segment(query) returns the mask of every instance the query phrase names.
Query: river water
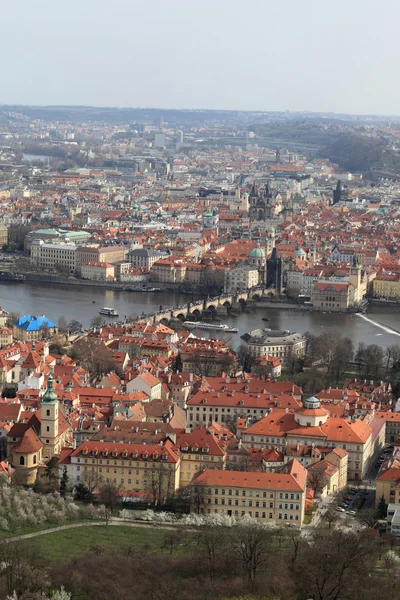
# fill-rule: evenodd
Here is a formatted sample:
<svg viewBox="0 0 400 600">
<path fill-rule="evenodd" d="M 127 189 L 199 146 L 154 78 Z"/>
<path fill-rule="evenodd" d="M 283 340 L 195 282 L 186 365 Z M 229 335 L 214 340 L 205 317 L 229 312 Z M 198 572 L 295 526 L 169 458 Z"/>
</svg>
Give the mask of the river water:
<svg viewBox="0 0 400 600">
<path fill-rule="evenodd" d="M 5 310 L 23 315 L 29 314 L 46 316 L 57 323 L 60 316 L 65 316 L 68 321 L 74 319 L 80 321 L 85 327 L 89 326 L 92 318 L 98 315 L 99 309 L 105 306 L 117 309 L 121 318 L 135 314 L 139 315 L 156 311 L 160 306 L 167 307 L 185 304 L 191 300 L 190 296 L 177 293 L 161 292 L 148 293 L 111 290 L 100 287 L 52 284 L 24 283 L 0 283 L 0 304 Z M 301 312 L 294 310 L 269 308 L 260 306 L 254 312 L 236 317 L 230 316 L 224 321 L 239 329 L 239 335 L 218 333 L 218 337 L 225 339 L 235 346 L 239 341 L 239 336 L 252 329 L 266 327 L 274 329 L 297 331 L 303 333 L 308 331 L 315 335 L 330 330 L 339 330 L 342 334 L 351 338 L 356 346 L 361 342 L 368 344 L 375 344 L 385 347 L 394 344 L 400 344 L 400 310 L 386 307 L 372 308 L 367 315 L 311 312 Z M 201 337 L 216 337 L 215 332 L 195 332 Z M 263 322 L 262 317 L 270 318 L 270 322 Z"/>
</svg>

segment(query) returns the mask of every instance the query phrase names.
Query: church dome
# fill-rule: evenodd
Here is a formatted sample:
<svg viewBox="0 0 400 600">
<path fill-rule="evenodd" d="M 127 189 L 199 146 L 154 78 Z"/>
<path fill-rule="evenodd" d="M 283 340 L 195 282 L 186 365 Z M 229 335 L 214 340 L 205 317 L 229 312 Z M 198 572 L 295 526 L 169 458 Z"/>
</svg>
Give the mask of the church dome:
<svg viewBox="0 0 400 600">
<path fill-rule="evenodd" d="M 264 259 L 265 257 L 265 253 L 263 249 L 259 246 L 256 246 L 251 250 L 249 254 L 249 258 L 255 258 Z"/>
<path fill-rule="evenodd" d="M 304 404 L 305 408 L 314 409 L 320 408 L 320 400 L 314 396 L 312 396 L 304 400 Z"/>
<path fill-rule="evenodd" d="M 307 254 L 305 252 L 302 248 L 298 248 L 297 250 L 296 248 L 295 255 L 298 257 L 303 257 Z"/>
</svg>

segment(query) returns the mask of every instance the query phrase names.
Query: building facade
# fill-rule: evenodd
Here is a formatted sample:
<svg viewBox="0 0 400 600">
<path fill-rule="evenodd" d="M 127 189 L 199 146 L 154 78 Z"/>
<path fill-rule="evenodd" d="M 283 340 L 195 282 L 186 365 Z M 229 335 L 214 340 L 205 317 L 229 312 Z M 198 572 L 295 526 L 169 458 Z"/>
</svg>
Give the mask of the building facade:
<svg viewBox="0 0 400 600">
<path fill-rule="evenodd" d="M 207 469 L 194 478 L 191 485 L 201 490 L 201 511 L 205 514 L 219 514 L 239 518 L 247 515 L 264 523 L 273 523 L 277 525 L 293 525 L 301 529 L 304 518 L 307 472 L 305 468 L 297 461 L 293 460 L 276 472 L 272 473 L 248 472 Z"/>
</svg>

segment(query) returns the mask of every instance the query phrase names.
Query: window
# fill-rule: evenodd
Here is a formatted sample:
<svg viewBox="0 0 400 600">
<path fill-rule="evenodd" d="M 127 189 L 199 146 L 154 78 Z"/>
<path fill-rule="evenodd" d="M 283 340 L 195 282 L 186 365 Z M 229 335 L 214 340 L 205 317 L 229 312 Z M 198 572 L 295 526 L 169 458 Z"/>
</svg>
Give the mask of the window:
<svg viewBox="0 0 400 600">
<path fill-rule="evenodd" d="M 46 410 L 46 416 L 50 416 L 50 410 Z"/>
<path fill-rule="evenodd" d="M 25 460 L 24 456 L 21 456 L 20 459 L 20 465 L 23 465 L 21 466 L 25 465 Z"/>
</svg>

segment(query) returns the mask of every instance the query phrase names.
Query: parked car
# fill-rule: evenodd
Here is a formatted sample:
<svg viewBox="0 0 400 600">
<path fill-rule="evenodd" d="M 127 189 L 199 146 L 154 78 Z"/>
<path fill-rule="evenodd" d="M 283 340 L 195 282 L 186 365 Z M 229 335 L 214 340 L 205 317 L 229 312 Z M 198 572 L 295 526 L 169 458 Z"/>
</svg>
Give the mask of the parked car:
<svg viewBox="0 0 400 600">
<path fill-rule="evenodd" d="M 351 510 L 347 512 L 348 515 L 355 516 L 356 512 L 353 510 Z"/>
<path fill-rule="evenodd" d="M 340 512 L 345 512 L 344 508 L 340 507 L 339 506 L 336 510 Z"/>
</svg>

